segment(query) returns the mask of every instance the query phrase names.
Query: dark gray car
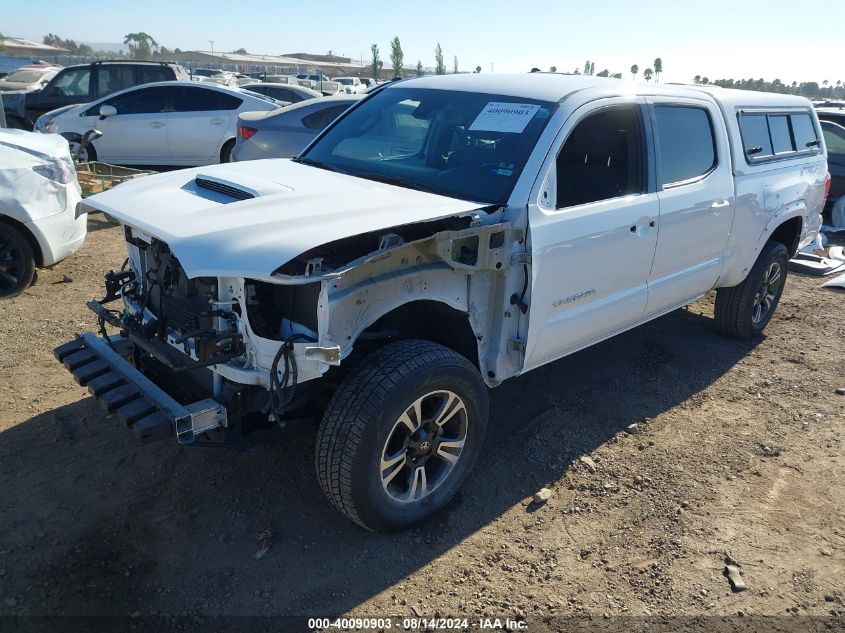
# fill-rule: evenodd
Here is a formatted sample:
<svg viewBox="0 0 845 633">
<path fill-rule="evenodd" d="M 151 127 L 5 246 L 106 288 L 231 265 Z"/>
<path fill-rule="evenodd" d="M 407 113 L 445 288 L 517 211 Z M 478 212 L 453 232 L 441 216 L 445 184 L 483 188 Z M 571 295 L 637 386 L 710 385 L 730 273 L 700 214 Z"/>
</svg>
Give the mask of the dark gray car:
<svg viewBox="0 0 845 633">
<path fill-rule="evenodd" d="M 279 101 L 291 103 L 298 103 L 305 100 L 322 97 L 321 93 L 303 86 L 289 84 L 273 83 L 254 83 L 241 86 L 241 88 L 269 96 Z"/>
<path fill-rule="evenodd" d="M 351 105 L 360 99 L 362 95 L 346 95 L 339 97 L 327 97 L 305 101 L 270 112 L 247 112 L 239 115 L 237 140 L 231 155 L 231 160 L 240 161 L 273 158 L 289 158 L 296 155 L 324 128 Z"/>
</svg>

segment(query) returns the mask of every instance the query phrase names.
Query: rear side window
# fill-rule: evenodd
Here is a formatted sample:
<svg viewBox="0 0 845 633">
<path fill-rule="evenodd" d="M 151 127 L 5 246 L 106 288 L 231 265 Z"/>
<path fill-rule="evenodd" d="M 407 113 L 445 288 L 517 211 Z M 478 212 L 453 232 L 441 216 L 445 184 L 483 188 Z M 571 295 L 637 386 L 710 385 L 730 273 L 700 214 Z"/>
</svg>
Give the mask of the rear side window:
<svg viewBox="0 0 845 633">
<path fill-rule="evenodd" d="M 788 158 L 800 152 L 815 152 L 820 146 L 820 142 L 811 114 L 803 112 L 782 113 L 740 112 L 738 121 L 745 153 L 748 163 L 775 159 Z"/>
<path fill-rule="evenodd" d="M 661 180 L 663 185 L 678 183 L 700 177 L 708 173 L 716 165 L 716 155 L 713 132 L 708 112 L 701 108 L 681 106 L 656 106 L 655 113 L 659 143 Z"/>
<path fill-rule="evenodd" d="M 324 128 L 349 107 L 346 103 L 345 105 L 334 106 L 323 109 L 303 117 L 302 122 L 306 128 L 314 130 L 321 130 Z"/>
<path fill-rule="evenodd" d="M 95 97 L 102 97 L 134 86 L 134 67 L 126 65 L 103 65 L 98 67 L 97 80 L 97 88 Z"/>
<path fill-rule="evenodd" d="M 809 114 L 792 114 L 791 118 L 796 147 L 797 151 L 801 151 L 819 146 L 819 140 L 813 122 Z"/>
<path fill-rule="evenodd" d="M 767 117 L 762 115 L 741 115 L 739 119 L 739 123 L 745 151 L 746 155 L 751 158 L 764 158 L 773 156 L 771 140 L 769 136 Z"/>
<path fill-rule="evenodd" d="M 794 151 L 789 123 L 789 117 L 785 115 L 769 116 L 768 119 L 769 128 L 774 154 L 779 154 Z"/>
<path fill-rule="evenodd" d="M 233 110 L 239 107 L 243 100 L 237 97 L 238 96 L 226 94 L 220 91 L 200 88 L 185 87 L 180 89 L 177 95 L 175 106 L 175 112 L 219 111 L 222 110 Z"/>
<path fill-rule="evenodd" d="M 151 83 L 171 80 L 175 78 L 173 71 L 169 67 L 146 66 L 142 66 L 137 69 L 138 75 L 138 83 L 141 84 Z"/>
</svg>

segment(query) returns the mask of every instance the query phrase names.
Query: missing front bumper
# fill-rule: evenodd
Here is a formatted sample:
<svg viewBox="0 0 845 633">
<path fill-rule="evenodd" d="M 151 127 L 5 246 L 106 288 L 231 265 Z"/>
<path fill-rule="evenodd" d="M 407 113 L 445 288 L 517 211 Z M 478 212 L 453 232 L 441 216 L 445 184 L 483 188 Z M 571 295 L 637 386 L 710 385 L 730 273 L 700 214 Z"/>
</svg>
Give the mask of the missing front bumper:
<svg viewBox="0 0 845 633">
<path fill-rule="evenodd" d="M 85 333 L 76 339 L 56 348 L 53 354 L 73 375 L 77 382 L 88 390 L 108 412 L 115 414 L 120 421 L 132 428 L 141 440 L 147 442 L 176 435 L 179 444 L 194 444 L 199 434 L 228 425 L 226 407 L 210 398 L 186 405 L 181 404 L 146 377 L 127 360 L 131 350 L 131 342 L 117 335 L 108 341 L 91 333 Z"/>
</svg>

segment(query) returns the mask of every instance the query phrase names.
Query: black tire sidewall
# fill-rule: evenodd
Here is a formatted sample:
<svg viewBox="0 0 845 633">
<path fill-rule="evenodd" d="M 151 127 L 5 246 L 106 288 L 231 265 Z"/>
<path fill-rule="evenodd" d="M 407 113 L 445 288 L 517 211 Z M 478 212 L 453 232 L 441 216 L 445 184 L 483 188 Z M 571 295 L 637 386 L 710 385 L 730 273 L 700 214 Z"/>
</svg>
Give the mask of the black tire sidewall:
<svg viewBox="0 0 845 633">
<path fill-rule="evenodd" d="M 367 421 L 367 430 L 356 453 L 352 469 L 352 500 L 362 520 L 369 528 L 381 531 L 393 531 L 407 528 L 444 508 L 456 494 L 483 449 L 486 434 L 488 410 L 486 387 L 474 368 L 456 364 L 439 364 L 427 368 L 415 374 L 392 391 L 384 401 L 378 404 L 376 417 Z M 382 487 L 379 466 L 384 445 L 397 420 L 414 400 L 424 395 L 439 390 L 450 390 L 461 397 L 467 409 L 468 426 L 467 439 L 459 460 L 444 482 L 430 494 L 418 502 L 400 503 L 391 499 Z"/>
<path fill-rule="evenodd" d="M 10 224 L 0 219 L 0 235 L 12 240 L 26 262 L 27 267 L 21 276 L 17 285 L 10 290 L 0 289 L 0 299 L 6 299 L 14 297 L 20 294 L 31 285 L 35 275 L 35 262 L 33 249 L 26 237 L 20 231 Z"/>
<path fill-rule="evenodd" d="M 773 316 L 783 293 L 787 276 L 789 255 L 786 247 L 778 242 L 769 242 L 748 278 L 747 299 L 745 309 L 748 326 L 751 332 L 758 334 L 762 332 L 768 324 Z M 765 318 L 759 323 L 755 324 L 752 318 L 754 307 L 754 300 L 765 273 L 774 262 L 778 262 L 781 267 L 781 280 L 771 308 Z"/>
</svg>

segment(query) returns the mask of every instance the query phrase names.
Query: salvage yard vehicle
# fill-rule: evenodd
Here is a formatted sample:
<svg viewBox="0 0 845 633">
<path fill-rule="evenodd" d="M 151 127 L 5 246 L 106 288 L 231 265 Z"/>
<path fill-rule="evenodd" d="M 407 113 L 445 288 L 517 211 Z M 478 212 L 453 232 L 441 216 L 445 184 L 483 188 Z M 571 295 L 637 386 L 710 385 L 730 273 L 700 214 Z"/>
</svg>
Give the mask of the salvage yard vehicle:
<svg viewBox="0 0 845 633">
<path fill-rule="evenodd" d="M 820 123 L 827 150 L 828 166 L 831 177 L 831 185 L 825 211 L 830 213 L 830 225 L 839 228 L 845 228 L 845 126 L 826 120 L 821 120 Z"/>
<path fill-rule="evenodd" d="M 361 98 L 357 95 L 346 95 L 338 97 L 328 97 L 307 101 L 278 110 L 267 112 L 247 112 L 240 115 L 238 119 L 237 140 L 231 154 L 232 161 L 240 161 L 270 158 L 291 158 L 302 150 L 327 126 L 349 107 Z"/>
<path fill-rule="evenodd" d="M 140 179 L 81 202 L 80 211 L 103 211 L 123 222 L 129 257 L 123 268 L 106 276 L 106 297 L 89 304 L 102 322 L 120 330 L 106 339 L 89 332 L 55 350 L 55 355 L 108 411 L 145 441 L 174 437 L 181 445 L 247 446 L 263 429 L 280 435 L 300 432 L 317 419 L 315 463 L 320 486 L 333 504 L 351 520 L 371 530 L 401 530 L 430 516 L 450 502 L 483 449 L 491 387 L 679 308 L 716 289 L 715 326 L 728 335 L 744 338 L 759 335 L 772 317 L 786 282 L 787 259 L 818 232 L 828 179 L 823 141 L 811 102 L 796 96 L 665 85 L 633 85 L 599 78 L 536 73 L 504 76 L 471 74 L 425 77 L 385 85 L 347 110 L 293 160 L 269 160 L 174 172 Z"/>
<path fill-rule="evenodd" d="M 0 79 L 0 92 L 41 90 L 62 68 L 43 64 L 35 64 L 27 66 L 23 66 L 19 68 L 12 73 Z"/>
<path fill-rule="evenodd" d="M 82 247 L 87 233 L 87 218 L 86 214 L 76 215 L 76 205 L 82 197 L 67 142 L 61 137 L 40 135 L 20 130 L 0 129 L 0 250 L 0 299 L 13 297 L 24 291 L 33 282 L 36 267 L 51 266 L 72 255 Z"/>
<path fill-rule="evenodd" d="M 187 81 L 154 83 L 128 89 L 96 101 L 45 115 L 36 122 L 36 131 L 59 134 L 66 138 L 76 154 L 83 135 L 90 129 L 98 128 L 104 134 L 79 152 L 82 161 L 101 161 L 123 165 L 161 165 L 192 166 L 228 162 L 235 138 L 238 113 L 250 111 L 269 111 L 279 108 L 282 104 L 269 97 L 235 88 Z"/>
<path fill-rule="evenodd" d="M 296 103 L 310 99 L 323 97 L 321 93 L 303 86 L 296 84 L 254 83 L 242 85 L 242 89 L 261 94 L 271 97 L 281 102 L 292 103 Z"/>
<path fill-rule="evenodd" d="M 87 64 L 71 66 L 61 70 L 40 90 L 28 93 L 14 100 L 4 95 L 4 106 L 9 126 L 32 130 L 33 123 L 44 113 L 92 101 L 124 89 L 143 84 L 162 81 L 189 80 L 189 74 L 182 66 L 172 63 L 129 60 L 102 60 Z"/>
<path fill-rule="evenodd" d="M 342 90 L 348 94 L 355 94 L 364 93 L 368 87 L 368 86 L 357 77 L 337 77 L 333 80 L 342 85 Z"/>
</svg>

